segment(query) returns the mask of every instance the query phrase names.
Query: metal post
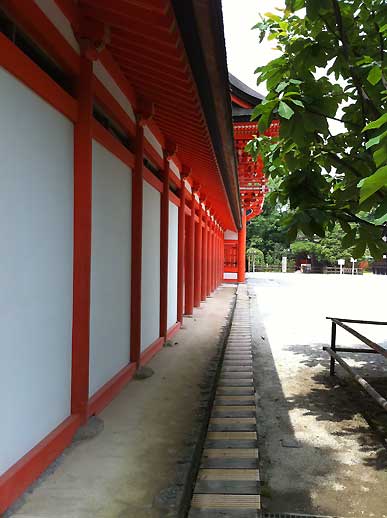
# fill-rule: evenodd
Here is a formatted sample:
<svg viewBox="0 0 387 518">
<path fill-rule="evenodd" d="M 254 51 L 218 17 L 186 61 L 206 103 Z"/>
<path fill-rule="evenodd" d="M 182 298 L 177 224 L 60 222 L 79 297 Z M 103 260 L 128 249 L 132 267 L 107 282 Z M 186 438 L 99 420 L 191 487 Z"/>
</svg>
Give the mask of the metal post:
<svg viewBox="0 0 387 518">
<path fill-rule="evenodd" d="M 332 321 L 331 338 L 331 348 L 335 353 L 336 349 L 336 323 Z M 331 357 L 330 362 L 330 375 L 333 376 L 335 375 L 335 358 Z"/>
</svg>

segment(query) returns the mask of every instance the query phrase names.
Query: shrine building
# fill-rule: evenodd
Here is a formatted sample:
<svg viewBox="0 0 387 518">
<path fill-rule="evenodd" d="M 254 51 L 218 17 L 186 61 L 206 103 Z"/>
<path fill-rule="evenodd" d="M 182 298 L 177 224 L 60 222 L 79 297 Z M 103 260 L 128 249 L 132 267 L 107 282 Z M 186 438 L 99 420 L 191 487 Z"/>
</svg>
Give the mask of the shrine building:
<svg viewBox="0 0 387 518">
<path fill-rule="evenodd" d="M 0 145 L 1 161 L 0 224 L 3 241 L 1 277 L 1 342 L 0 513 L 4 512 L 70 443 L 76 431 L 89 417 L 99 413 L 180 328 L 184 315 L 189 315 L 223 282 L 244 282 L 246 222 L 260 212 L 267 187 L 260 162 L 253 163 L 243 149 L 258 129 L 250 121 L 251 110 L 262 98 L 227 72 L 221 0 L 5 0 L 0 4 Z"/>
</svg>

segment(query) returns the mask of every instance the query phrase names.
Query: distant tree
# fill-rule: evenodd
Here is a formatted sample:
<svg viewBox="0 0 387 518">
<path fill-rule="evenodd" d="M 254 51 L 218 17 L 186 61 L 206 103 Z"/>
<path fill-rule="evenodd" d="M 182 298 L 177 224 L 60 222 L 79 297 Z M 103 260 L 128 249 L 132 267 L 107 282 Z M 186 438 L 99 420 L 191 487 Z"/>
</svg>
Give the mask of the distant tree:
<svg viewBox="0 0 387 518">
<path fill-rule="evenodd" d="M 280 221 L 283 216 L 278 207 L 271 205 L 265 201 L 263 213 L 259 216 L 252 219 L 247 226 L 247 248 L 257 248 L 263 252 L 265 262 L 269 264 L 279 264 L 283 255 L 287 255 L 290 243 L 287 237 L 286 230 L 281 226 Z"/>
<path fill-rule="evenodd" d="M 349 260 L 353 255 L 353 249 L 350 248 L 344 249 L 342 243 L 344 233 L 338 224 L 337 224 L 332 231 L 327 230 L 324 238 L 317 238 L 313 241 L 304 238 L 304 239 L 293 242 L 290 246 L 292 254 L 296 256 L 300 254 L 305 254 L 313 256 L 319 262 L 331 264 L 336 264 L 338 259 L 342 259 Z"/>
<path fill-rule="evenodd" d="M 268 94 L 265 100 L 254 110 L 253 119 L 258 119 L 258 127 L 262 135 L 273 119 L 280 119 L 280 136 L 277 141 L 260 135 L 247 144 L 252 157 L 263 156 L 265 174 L 276 180 L 276 187 L 269 196 L 273 203 L 287 204 L 290 210 L 281 223 L 286 226 L 289 240 L 294 242 L 300 230 L 312 239 L 316 236 L 324 237 L 327 230 L 333 230 L 337 221 L 344 232 L 345 243 L 355 244 L 353 255 L 360 258 L 368 246 L 373 257 L 380 257 L 387 249 L 382 239 L 387 219 L 387 4 L 385 0 L 286 0 L 286 9 L 277 13 L 269 13 L 256 25 L 262 40 L 266 35 L 283 54 L 257 70 L 259 74 L 257 83 L 266 82 Z M 306 7 L 306 15 L 298 12 Z"/>
</svg>

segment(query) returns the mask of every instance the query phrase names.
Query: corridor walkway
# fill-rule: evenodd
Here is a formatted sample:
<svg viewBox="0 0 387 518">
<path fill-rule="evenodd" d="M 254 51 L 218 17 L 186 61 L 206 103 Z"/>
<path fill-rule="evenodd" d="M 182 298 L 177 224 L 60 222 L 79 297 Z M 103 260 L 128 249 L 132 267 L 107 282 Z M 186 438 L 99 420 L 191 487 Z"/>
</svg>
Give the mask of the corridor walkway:
<svg viewBox="0 0 387 518">
<path fill-rule="evenodd" d="M 260 473 L 265 485 L 263 493 L 263 507 L 271 512 L 281 512 L 357 518 L 364 517 L 383 518 L 387 516 L 387 415 L 338 366 L 336 378 L 329 377 L 329 357 L 321 348 L 330 341 L 330 323 L 324 319 L 328 316 L 386 320 L 385 296 L 387 288 L 387 277 L 367 275 L 361 277 L 293 274 L 274 274 L 251 274 L 248 280 L 248 288 L 251 295 L 256 388 L 258 396 L 257 419 L 261 462 Z M 387 367 L 381 356 L 345 354 L 351 366 L 386 397 L 387 393 Z M 387 339 L 381 326 L 362 326 L 362 333 L 387 348 Z M 355 339 L 340 330 L 337 336 L 338 345 L 355 345 Z"/>
<path fill-rule="evenodd" d="M 157 497 L 166 487 L 173 487 L 176 482 L 176 462 L 181 459 L 198 416 L 201 383 L 212 358 L 216 352 L 220 333 L 229 313 L 234 296 L 235 287 L 220 287 L 210 299 L 194 312 L 193 318 L 185 318 L 183 327 L 166 347 L 148 364 L 154 371 L 154 375 L 148 379 L 131 381 L 122 392 L 99 416 L 103 422 L 103 431 L 93 438 L 73 444 L 59 459 L 32 491 L 27 494 L 4 516 L 18 518 L 156 518 L 161 515 L 162 499 Z"/>
</svg>

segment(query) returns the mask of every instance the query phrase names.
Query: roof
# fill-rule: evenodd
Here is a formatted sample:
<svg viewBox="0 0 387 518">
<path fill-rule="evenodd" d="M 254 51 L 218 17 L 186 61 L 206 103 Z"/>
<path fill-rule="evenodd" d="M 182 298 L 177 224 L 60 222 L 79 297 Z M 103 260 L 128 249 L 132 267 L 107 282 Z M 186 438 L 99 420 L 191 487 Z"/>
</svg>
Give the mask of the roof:
<svg viewBox="0 0 387 518">
<path fill-rule="evenodd" d="M 254 107 L 262 101 L 265 97 L 259 93 L 248 86 L 233 75 L 233 74 L 229 73 L 229 77 L 230 87 L 231 94 L 233 94 L 243 101 L 251 105 L 251 107 Z"/>
<path fill-rule="evenodd" d="M 221 5 L 219 0 L 140 0 L 79 0 L 78 6 L 84 16 L 103 23 L 110 28 L 110 41 L 107 48 L 124 73 L 134 92 L 152 101 L 155 107 L 154 120 L 164 137 L 174 141 L 178 147 L 178 157 L 181 163 L 191 167 L 194 180 L 201 185 L 202 190 L 211 202 L 211 209 L 224 228 L 234 229 L 240 226 L 241 218 L 237 171 L 232 131 L 232 118 L 228 92 L 228 82 Z M 203 12 L 207 18 L 202 20 Z"/>
</svg>

